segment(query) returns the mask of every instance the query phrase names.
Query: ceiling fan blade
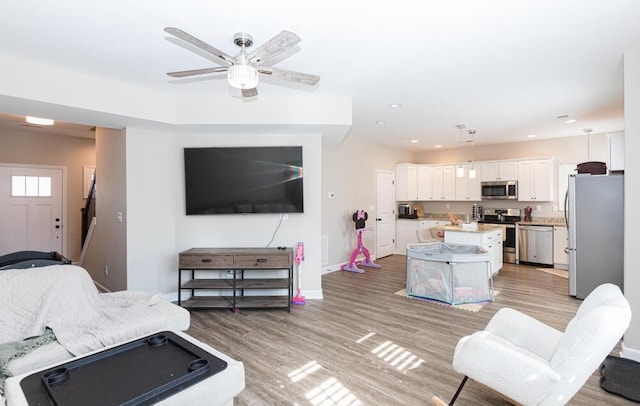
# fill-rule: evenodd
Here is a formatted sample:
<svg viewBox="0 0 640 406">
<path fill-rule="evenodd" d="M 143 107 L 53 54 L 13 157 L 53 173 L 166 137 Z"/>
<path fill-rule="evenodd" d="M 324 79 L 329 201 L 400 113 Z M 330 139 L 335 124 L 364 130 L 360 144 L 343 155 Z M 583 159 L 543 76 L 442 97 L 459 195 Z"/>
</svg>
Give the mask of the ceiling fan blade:
<svg viewBox="0 0 640 406">
<path fill-rule="evenodd" d="M 204 51 L 216 57 L 228 65 L 234 65 L 238 63 L 235 58 L 227 54 L 191 35 L 185 32 L 180 29 L 172 27 L 165 27 L 164 31 L 191 44 Z"/>
<path fill-rule="evenodd" d="M 288 70 L 272 67 L 267 67 L 261 66 L 258 70 L 260 73 L 271 76 L 281 79 L 299 83 L 309 85 L 315 85 L 320 81 L 320 77 L 316 75 L 309 74 Z"/>
<path fill-rule="evenodd" d="M 207 68 L 190 70 L 171 72 L 167 73 L 168 76 L 175 77 L 177 78 L 205 74 L 220 72 L 224 72 L 228 71 L 228 67 L 213 67 L 211 68 Z"/>
<path fill-rule="evenodd" d="M 247 56 L 249 63 L 255 65 L 260 65 L 266 61 L 275 57 L 301 41 L 300 37 L 293 33 L 288 31 L 283 31 L 256 49 Z"/>
<path fill-rule="evenodd" d="M 247 89 L 241 89 L 242 97 L 252 97 L 257 96 L 258 93 L 257 88 Z"/>
</svg>

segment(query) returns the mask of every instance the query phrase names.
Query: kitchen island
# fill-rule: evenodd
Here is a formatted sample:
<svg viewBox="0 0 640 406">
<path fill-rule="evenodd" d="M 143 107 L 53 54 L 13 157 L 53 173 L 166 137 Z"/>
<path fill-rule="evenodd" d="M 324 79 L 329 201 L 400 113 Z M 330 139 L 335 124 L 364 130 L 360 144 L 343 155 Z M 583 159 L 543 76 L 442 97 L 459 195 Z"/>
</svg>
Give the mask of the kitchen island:
<svg viewBox="0 0 640 406">
<path fill-rule="evenodd" d="M 446 226 L 442 226 L 444 233 L 444 243 L 472 245 L 480 246 L 491 254 L 491 263 L 492 276 L 499 272 L 503 265 L 503 230 L 501 226 L 486 224 L 480 224 L 472 223 L 473 226 L 450 225 Z"/>
</svg>

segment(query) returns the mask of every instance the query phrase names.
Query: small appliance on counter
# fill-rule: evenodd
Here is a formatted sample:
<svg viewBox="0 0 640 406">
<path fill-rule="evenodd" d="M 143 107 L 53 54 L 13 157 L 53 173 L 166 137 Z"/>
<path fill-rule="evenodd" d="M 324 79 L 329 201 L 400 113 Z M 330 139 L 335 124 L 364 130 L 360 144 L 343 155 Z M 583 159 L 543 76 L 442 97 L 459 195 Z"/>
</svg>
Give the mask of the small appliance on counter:
<svg viewBox="0 0 640 406">
<path fill-rule="evenodd" d="M 420 204 L 416 204 L 414 205 L 413 206 L 413 212 L 418 216 L 416 217 L 420 218 L 424 217 L 424 207 Z"/>
<path fill-rule="evenodd" d="M 524 210 L 524 221 L 527 222 L 531 222 L 532 220 L 532 211 L 533 209 L 531 207 L 527 206 Z"/>
<path fill-rule="evenodd" d="M 413 219 L 418 219 L 417 210 L 412 209 L 410 204 L 399 204 L 398 209 L 398 218 Z"/>
</svg>

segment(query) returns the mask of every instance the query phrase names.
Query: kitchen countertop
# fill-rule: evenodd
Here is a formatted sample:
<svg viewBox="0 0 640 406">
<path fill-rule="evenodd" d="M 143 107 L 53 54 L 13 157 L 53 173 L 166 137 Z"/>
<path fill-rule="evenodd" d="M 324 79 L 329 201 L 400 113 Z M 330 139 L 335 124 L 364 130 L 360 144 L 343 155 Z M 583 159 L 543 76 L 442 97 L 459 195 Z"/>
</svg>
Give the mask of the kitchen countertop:
<svg viewBox="0 0 640 406">
<path fill-rule="evenodd" d="M 453 226 L 455 225 L 440 226 L 441 229 L 446 232 L 447 231 L 465 232 L 474 233 L 484 233 L 493 231 L 502 227 L 500 225 L 486 224 L 478 224 L 477 227 L 471 228 L 466 228 L 462 226 L 458 225 Z"/>
<path fill-rule="evenodd" d="M 517 224 L 522 225 L 552 226 L 558 226 L 565 227 L 564 218 L 552 217 L 534 217 L 531 222 L 526 222 L 522 220 L 517 222 Z M 397 220 L 419 221 L 428 220 L 449 221 L 449 218 L 444 214 L 440 214 L 428 213 L 423 216 L 415 218 L 397 218 Z M 461 219 L 464 218 L 464 215 L 457 215 L 455 216 Z M 486 224 L 495 224 L 500 225 L 497 223 L 483 223 Z"/>
</svg>

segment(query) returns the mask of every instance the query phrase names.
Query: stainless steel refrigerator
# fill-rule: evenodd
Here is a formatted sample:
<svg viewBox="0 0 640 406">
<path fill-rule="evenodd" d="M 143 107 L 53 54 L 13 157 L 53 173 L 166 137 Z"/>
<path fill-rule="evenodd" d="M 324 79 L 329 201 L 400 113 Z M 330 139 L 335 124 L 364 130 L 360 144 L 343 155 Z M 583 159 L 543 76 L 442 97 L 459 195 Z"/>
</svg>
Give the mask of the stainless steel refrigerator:
<svg viewBox="0 0 640 406">
<path fill-rule="evenodd" d="M 565 199 L 565 216 L 569 239 L 569 294 L 583 300 L 596 286 L 606 282 L 613 283 L 623 289 L 624 258 L 623 254 L 624 236 L 624 201 L 623 175 L 607 175 L 574 174 L 569 175 L 567 195 Z"/>
</svg>

